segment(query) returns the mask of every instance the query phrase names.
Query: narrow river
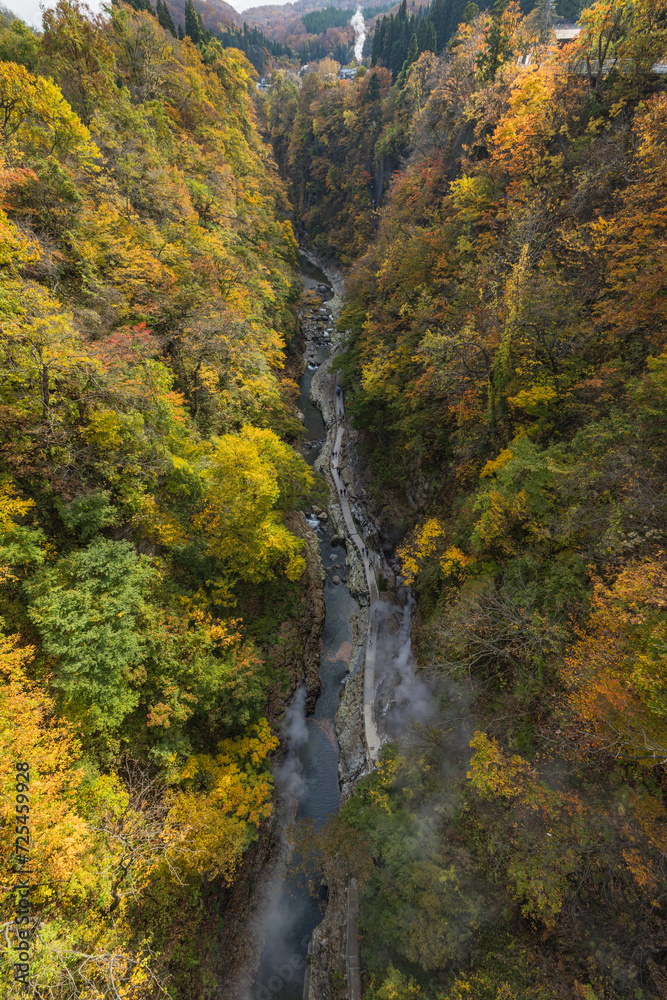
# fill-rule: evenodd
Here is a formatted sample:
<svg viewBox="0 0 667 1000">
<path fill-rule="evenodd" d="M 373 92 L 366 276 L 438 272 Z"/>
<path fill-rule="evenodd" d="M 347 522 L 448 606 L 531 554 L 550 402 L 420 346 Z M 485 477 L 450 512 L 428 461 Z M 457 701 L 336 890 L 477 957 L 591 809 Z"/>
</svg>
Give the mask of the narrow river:
<svg viewBox="0 0 667 1000">
<path fill-rule="evenodd" d="M 332 529 L 309 516 L 320 538 L 320 550 L 327 572 L 324 594 L 326 612 L 320 662 L 321 690 L 312 716 L 303 717 L 303 694 L 298 695 L 286 718 L 285 733 L 290 750 L 287 764 L 276 776 L 277 781 L 287 781 L 298 798 L 297 824 L 310 820 L 318 829 L 338 810 L 340 795 L 338 780 L 338 747 L 334 720 L 352 648 L 351 618 L 360 609 L 346 586 L 345 545 L 331 545 Z M 288 874 L 283 887 L 277 887 L 271 913 L 266 914 L 266 941 L 252 995 L 253 1000 L 302 1000 L 305 960 L 311 934 L 323 917 L 325 898 L 315 899 L 309 890 L 303 875 Z M 326 437 L 326 429 L 320 412 L 310 400 L 311 382 L 317 365 L 328 357 L 331 348 L 324 343 L 315 353 L 313 365 L 307 368 L 300 380 L 299 408 L 304 415 L 305 434 L 300 451 L 309 464 L 315 463 Z M 330 284 L 325 275 L 306 258 L 301 258 L 302 278 L 307 289 Z"/>
</svg>

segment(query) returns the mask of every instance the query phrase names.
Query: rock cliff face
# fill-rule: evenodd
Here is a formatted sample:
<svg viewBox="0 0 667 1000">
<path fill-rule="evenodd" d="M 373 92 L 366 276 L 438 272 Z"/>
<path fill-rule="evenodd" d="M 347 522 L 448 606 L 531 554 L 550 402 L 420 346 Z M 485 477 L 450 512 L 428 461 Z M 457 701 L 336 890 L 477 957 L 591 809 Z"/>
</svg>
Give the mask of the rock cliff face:
<svg viewBox="0 0 667 1000">
<path fill-rule="evenodd" d="M 347 1000 L 346 976 L 348 893 L 347 873 L 339 869 L 334 861 L 324 865 L 323 881 L 328 885 L 328 901 L 324 920 L 316 927 L 311 940 L 307 962 L 307 971 L 303 994 L 304 1000 Z M 363 721 L 363 676 L 365 640 L 368 623 L 368 609 L 363 607 L 353 620 L 353 648 L 348 677 L 336 716 L 336 729 L 339 745 L 339 779 L 341 787 L 341 806 L 353 792 L 357 782 L 367 771 Z"/>
<path fill-rule="evenodd" d="M 277 795 L 274 801 L 274 811 L 269 821 L 262 826 L 258 840 L 245 854 L 233 885 L 227 894 L 222 893 L 222 906 L 219 915 L 219 948 L 215 966 L 215 991 L 210 994 L 217 1000 L 250 1000 L 252 987 L 260 962 L 265 940 L 263 918 L 271 904 L 272 885 L 285 873 L 291 854 L 291 848 L 283 834 L 286 827 L 295 820 L 298 804 L 294 797 Z"/>
<path fill-rule="evenodd" d="M 297 799 L 277 792 L 274 801 L 274 811 L 269 821 L 262 826 L 257 842 L 246 852 L 232 887 L 221 896 L 219 948 L 215 964 L 216 1000 L 248 1000 L 264 944 L 262 916 L 268 909 L 271 886 L 286 868 L 292 850 L 283 836 L 283 831 L 296 818 Z M 301 580 L 301 597 L 295 612 L 280 626 L 278 642 L 265 651 L 279 677 L 269 692 L 267 716 L 273 724 L 281 717 L 299 685 L 305 681 L 310 704 L 314 705 L 320 686 L 320 643 L 325 614 L 323 591 L 325 572 L 320 553 L 318 537 L 301 512 L 294 512 L 287 521 L 288 529 L 305 540 L 306 569 Z M 288 688 L 280 678 L 288 678 Z"/>
<path fill-rule="evenodd" d="M 268 700 L 268 718 L 272 722 L 282 715 L 286 704 L 290 703 L 297 688 L 305 681 L 307 692 L 306 711 L 312 711 L 320 689 L 320 642 L 325 616 L 323 591 L 325 572 L 320 553 L 319 540 L 315 532 L 308 524 L 303 512 L 292 512 L 285 521 L 290 531 L 304 539 L 306 546 L 304 553 L 307 566 L 301 581 L 301 597 L 297 611 L 280 626 L 278 641 L 267 650 L 267 655 L 279 678 L 270 689 Z M 282 678 L 289 678 L 288 687 Z"/>
<path fill-rule="evenodd" d="M 263 828 L 256 846 L 245 856 L 239 876 L 224 908 L 221 941 L 221 972 L 216 996 L 222 1000 L 248 1000 L 264 943 L 261 915 L 267 909 L 269 889 L 288 867 L 290 850 L 281 833 L 296 814 L 296 802 L 276 796 L 274 817 Z M 293 515 L 287 527 L 306 541 L 306 568 L 299 607 L 280 629 L 278 642 L 266 652 L 282 682 L 276 681 L 269 695 L 269 714 L 272 721 L 278 719 L 298 686 L 305 680 L 308 692 L 307 709 L 312 711 L 320 687 L 320 641 L 325 613 L 323 590 L 325 571 L 320 554 L 318 537 L 301 512 Z M 363 676 L 369 600 L 363 567 L 355 545 L 346 542 L 345 570 L 339 572 L 361 608 L 352 620 L 353 640 L 348 673 L 335 719 L 339 750 L 339 776 L 342 804 L 348 799 L 367 768 L 363 718 Z M 313 258 L 335 288 L 334 298 L 324 307 L 319 288 L 306 291 L 299 312 L 303 338 L 303 362 L 293 353 L 290 364 L 290 377 L 299 377 L 307 363 L 315 362 L 318 348 L 328 341 L 333 349 L 329 358 L 319 366 L 312 380 L 311 398 L 321 411 L 328 432 L 314 466 L 328 480 L 337 423 L 335 411 L 336 377 L 332 361 L 344 348 L 346 333 L 337 331 L 329 319 L 330 312 L 338 316 L 344 288 L 341 275 L 326 263 Z M 347 997 L 348 874 L 333 858 L 326 863 L 323 878 L 328 888 L 328 903 L 324 919 L 313 933 L 307 963 L 303 1000 L 342 1000 Z M 371 546 L 381 554 L 392 547 L 380 525 L 369 513 L 363 470 L 356 455 L 357 432 L 347 424 L 345 445 L 337 457 L 356 523 Z M 333 491 L 326 512 L 314 507 L 314 514 L 331 525 L 341 541 L 345 538 L 345 525 Z M 397 582 L 393 568 L 383 559 L 382 574 L 391 589 Z"/>
<path fill-rule="evenodd" d="M 291 850 L 282 833 L 295 818 L 298 805 L 296 798 L 276 793 L 273 816 L 261 828 L 257 842 L 245 855 L 234 883 L 229 892 L 221 894 L 221 927 L 216 965 L 216 1000 L 249 1000 L 256 971 L 259 966 L 264 943 L 262 916 L 271 904 L 269 897 L 273 886 L 280 882 L 289 862 Z M 306 569 L 301 581 L 301 596 L 297 607 L 289 618 L 280 626 L 278 640 L 264 651 L 274 670 L 277 678 L 269 692 L 267 712 L 272 724 L 279 720 L 300 684 L 305 682 L 307 690 L 306 710 L 312 711 L 320 689 L 320 651 L 325 612 L 323 591 L 326 575 L 320 552 L 319 538 L 302 512 L 293 512 L 286 522 L 288 529 L 305 540 Z M 330 337 L 329 309 L 324 307 L 317 291 L 306 291 L 299 309 L 299 319 L 302 336 L 295 339 L 286 363 L 289 377 L 298 379 L 313 356 L 317 346 Z M 350 724 L 350 746 L 363 747 L 363 731 L 354 734 Z M 362 676 L 358 662 L 355 668 L 360 684 Z"/>
</svg>

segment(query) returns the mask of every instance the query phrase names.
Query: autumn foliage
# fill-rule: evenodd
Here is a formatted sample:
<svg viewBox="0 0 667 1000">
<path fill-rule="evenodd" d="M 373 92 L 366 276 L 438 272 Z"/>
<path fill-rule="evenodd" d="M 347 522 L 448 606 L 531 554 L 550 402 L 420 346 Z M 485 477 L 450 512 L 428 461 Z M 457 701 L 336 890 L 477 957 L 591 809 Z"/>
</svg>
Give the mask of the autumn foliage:
<svg viewBox="0 0 667 1000">
<path fill-rule="evenodd" d="M 232 882 L 243 855 L 272 811 L 270 757 L 278 742 L 264 715 L 271 681 L 263 651 L 300 596 L 304 542 L 284 525 L 314 487 L 312 473 L 292 447 L 301 430 L 283 390 L 286 341 L 295 330 L 296 248 L 284 188 L 260 135 L 254 100 L 256 74 L 241 52 L 209 39 L 200 48 L 165 31 L 150 13 L 120 5 L 97 17 L 79 2 L 62 0 L 45 14 L 41 35 L 3 23 L 0 71 L 0 551 L 1 599 L 2 917 L 14 919 L 16 861 L 9 814 L 15 761 L 30 763 L 34 919 L 40 927 L 31 947 L 34 983 L 41 995 L 139 998 L 161 995 L 175 975 L 182 996 L 197 995 L 198 978 L 181 981 L 184 966 L 172 962 L 183 940 L 198 936 L 203 952 L 211 934 L 198 926 L 203 898 Z M 14 950 L 2 952 L 3 997 L 17 995 L 21 984 L 11 985 Z M 265 631 L 244 608 L 271 602 L 276 621 Z"/>
<path fill-rule="evenodd" d="M 369 840 L 362 908 L 372 998 L 663 996 L 666 980 L 663 964 L 665 781 L 665 516 L 667 509 L 665 286 L 665 3 L 597 3 L 582 12 L 578 37 L 559 45 L 543 5 L 523 17 L 518 5 L 497 2 L 489 12 L 470 7 L 440 58 L 425 51 L 391 81 L 372 68 L 351 84 L 304 79 L 289 148 L 294 205 L 318 245 L 351 269 L 341 326 L 350 333 L 340 368 L 369 469 L 376 516 L 399 541 L 402 575 L 417 597 L 414 645 L 438 695 L 437 721 L 413 732 L 345 808 L 346 821 Z"/>
</svg>

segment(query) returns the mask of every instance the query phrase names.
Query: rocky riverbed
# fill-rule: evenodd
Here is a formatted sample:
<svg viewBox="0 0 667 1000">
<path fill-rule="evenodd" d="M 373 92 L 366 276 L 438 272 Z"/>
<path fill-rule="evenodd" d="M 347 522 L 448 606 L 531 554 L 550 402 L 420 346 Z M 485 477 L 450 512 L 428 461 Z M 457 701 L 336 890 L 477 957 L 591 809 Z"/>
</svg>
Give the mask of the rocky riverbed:
<svg viewBox="0 0 667 1000">
<path fill-rule="evenodd" d="M 364 570 L 357 548 L 351 541 L 346 541 L 347 586 L 361 607 L 353 620 L 353 645 L 348 674 L 335 719 L 339 750 L 339 779 L 341 790 L 341 805 L 349 798 L 360 778 L 368 772 L 364 732 L 363 703 L 364 658 L 368 628 L 369 598 Z M 335 858 L 325 863 L 324 880 L 328 888 L 328 903 L 324 919 L 315 929 L 310 944 L 303 1000 L 337 1000 L 347 994 L 348 890 L 348 874 L 340 869 Z M 383 596 L 388 607 L 396 606 L 396 614 L 387 613 L 387 623 L 391 631 L 397 631 L 402 612 L 397 600 L 403 603 L 408 596 L 402 587 L 397 565 L 388 563 L 384 551 L 393 551 L 393 545 L 383 538 L 381 527 L 370 514 L 367 503 L 368 496 L 357 452 L 358 433 L 347 423 L 345 444 L 336 458 L 355 521 L 361 535 L 373 551 L 376 574 L 385 580 L 387 588 Z M 331 344 L 331 355 L 318 367 L 311 384 L 311 399 L 321 410 L 328 432 L 314 466 L 330 483 L 332 493 L 327 515 L 341 538 L 345 538 L 345 527 L 335 487 L 329 472 L 337 427 L 335 406 L 336 389 L 335 359 L 344 349 L 349 331 L 322 329 L 323 307 L 313 300 L 302 319 L 307 340 L 317 346 L 318 339 L 326 334 Z M 327 303 L 337 320 L 344 290 L 342 275 L 325 262 L 313 258 L 335 287 L 334 301 Z"/>
<path fill-rule="evenodd" d="M 364 569 L 356 546 L 348 540 L 337 493 L 329 472 L 337 427 L 335 411 L 336 383 L 333 361 L 344 348 L 347 333 L 336 328 L 344 291 L 343 278 L 335 268 L 309 254 L 311 261 L 325 273 L 334 292 L 333 299 L 327 287 L 307 278 L 299 311 L 303 353 L 291 358 L 289 375 L 295 379 L 312 370 L 310 399 L 322 413 L 325 427 L 315 439 L 306 440 L 302 449 L 331 486 L 329 503 L 294 516 L 289 528 L 306 540 L 307 578 L 304 609 L 283 626 L 285 632 L 268 654 L 290 676 L 290 692 L 275 687 L 269 694 L 269 712 L 276 719 L 302 679 L 306 683 L 308 711 L 312 711 L 320 689 L 320 638 L 324 616 L 323 584 L 346 587 L 360 607 L 351 617 L 351 647 L 346 655 L 347 671 L 335 717 L 335 729 L 338 745 L 338 775 L 342 805 L 353 792 L 358 780 L 368 771 L 364 731 L 363 698 L 365 649 L 369 624 L 369 599 Z M 232 930 L 222 934 L 222 954 L 235 957 L 219 981 L 217 996 L 226 1000 L 251 1000 L 258 989 L 252 984 L 266 943 L 266 915 L 276 904 L 276 887 L 281 885 L 289 868 L 291 848 L 283 832 L 296 816 L 299 800 L 281 789 L 276 795 L 274 816 L 262 830 L 258 844 L 247 854 L 231 900 L 225 905 L 225 925 Z M 329 890 L 325 915 L 312 934 L 307 961 L 303 1000 L 337 1000 L 348 995 L 344 985 L 347 972 L 347 875 L 332 858 L 325 865 L 323 881 Z M 394 624 L 390 610 L 386 620 L 391 632 L 397 630 L 405 597 L 396 565 L 386 560 L 393 546 L 369 511 L 367 490 L 357 454 L 358 433 L 347 424 L 344 444 L 337 457 L 355 522 L 373 553 L 376 575 L 388 586 L 382 596 L 388 609 L 395 606 Z M 330 555 L 322 562 L 318 524 L 329 539 Z"/>
</svg>

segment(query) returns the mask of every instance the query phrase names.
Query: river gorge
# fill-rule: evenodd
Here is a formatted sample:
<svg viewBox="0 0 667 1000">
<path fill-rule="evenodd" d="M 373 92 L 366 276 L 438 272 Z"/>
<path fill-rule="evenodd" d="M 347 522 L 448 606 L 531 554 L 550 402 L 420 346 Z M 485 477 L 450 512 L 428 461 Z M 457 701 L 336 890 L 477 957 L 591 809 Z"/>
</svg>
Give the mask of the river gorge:
<svg viewBox="0 0 667 1000">
<path fill-rule="evenodd" d="M 375 720 L 375 690 L 385 738 L 397 736 L 405 724 L 410 701 L 421 715 L 428 712 L 428 686 L 415 678 L 410 643 L 411 602 L 394 565 L 388 563 L 382 549 L 379 528 L 366 505 L 367 498 L 356 450 L 357 432 L 341 417 L 343 401 L 332 362 L 345 345 L 345 334 L 336 329 L 344 289 L 341 274 L 304 252 L 300 257 L 304 294 L 300 315 L 305 343 L 298 407 L 305 427 L 300 452 L 329 481 L 330 497 L 326 510 L 315 505 L 305 512 L 309 530 L 316 535 L 322 563 L 325 612 L 320 654 L 320 690 L 311 712 L 305 684 L 299 687 L 282 723 L 282 741 L 287 753 L 274 770 L 277 790 L 275 853 L 268 863 L 256 900 L 251 932 L 257 943 L 251 953 L 262 959 L 251 983 L 248 962 L 235 986 L 235 995 L 244 1000 L 326 1000 L 347 977 L 352 964 L 351 997 L 359 994 L 358 954 L 350 956 L 349 934 L 356 935 L 356 918 L 348 912 L 349 881 L 331 873 L 310 871 L 293 850 L 291 830 L 309 825 L 319 831 L 353 791 L 357 781 L 372 767 L 380 746 Z M 376 577 L 384 591 L 380 600 Z"/>
</svg>

